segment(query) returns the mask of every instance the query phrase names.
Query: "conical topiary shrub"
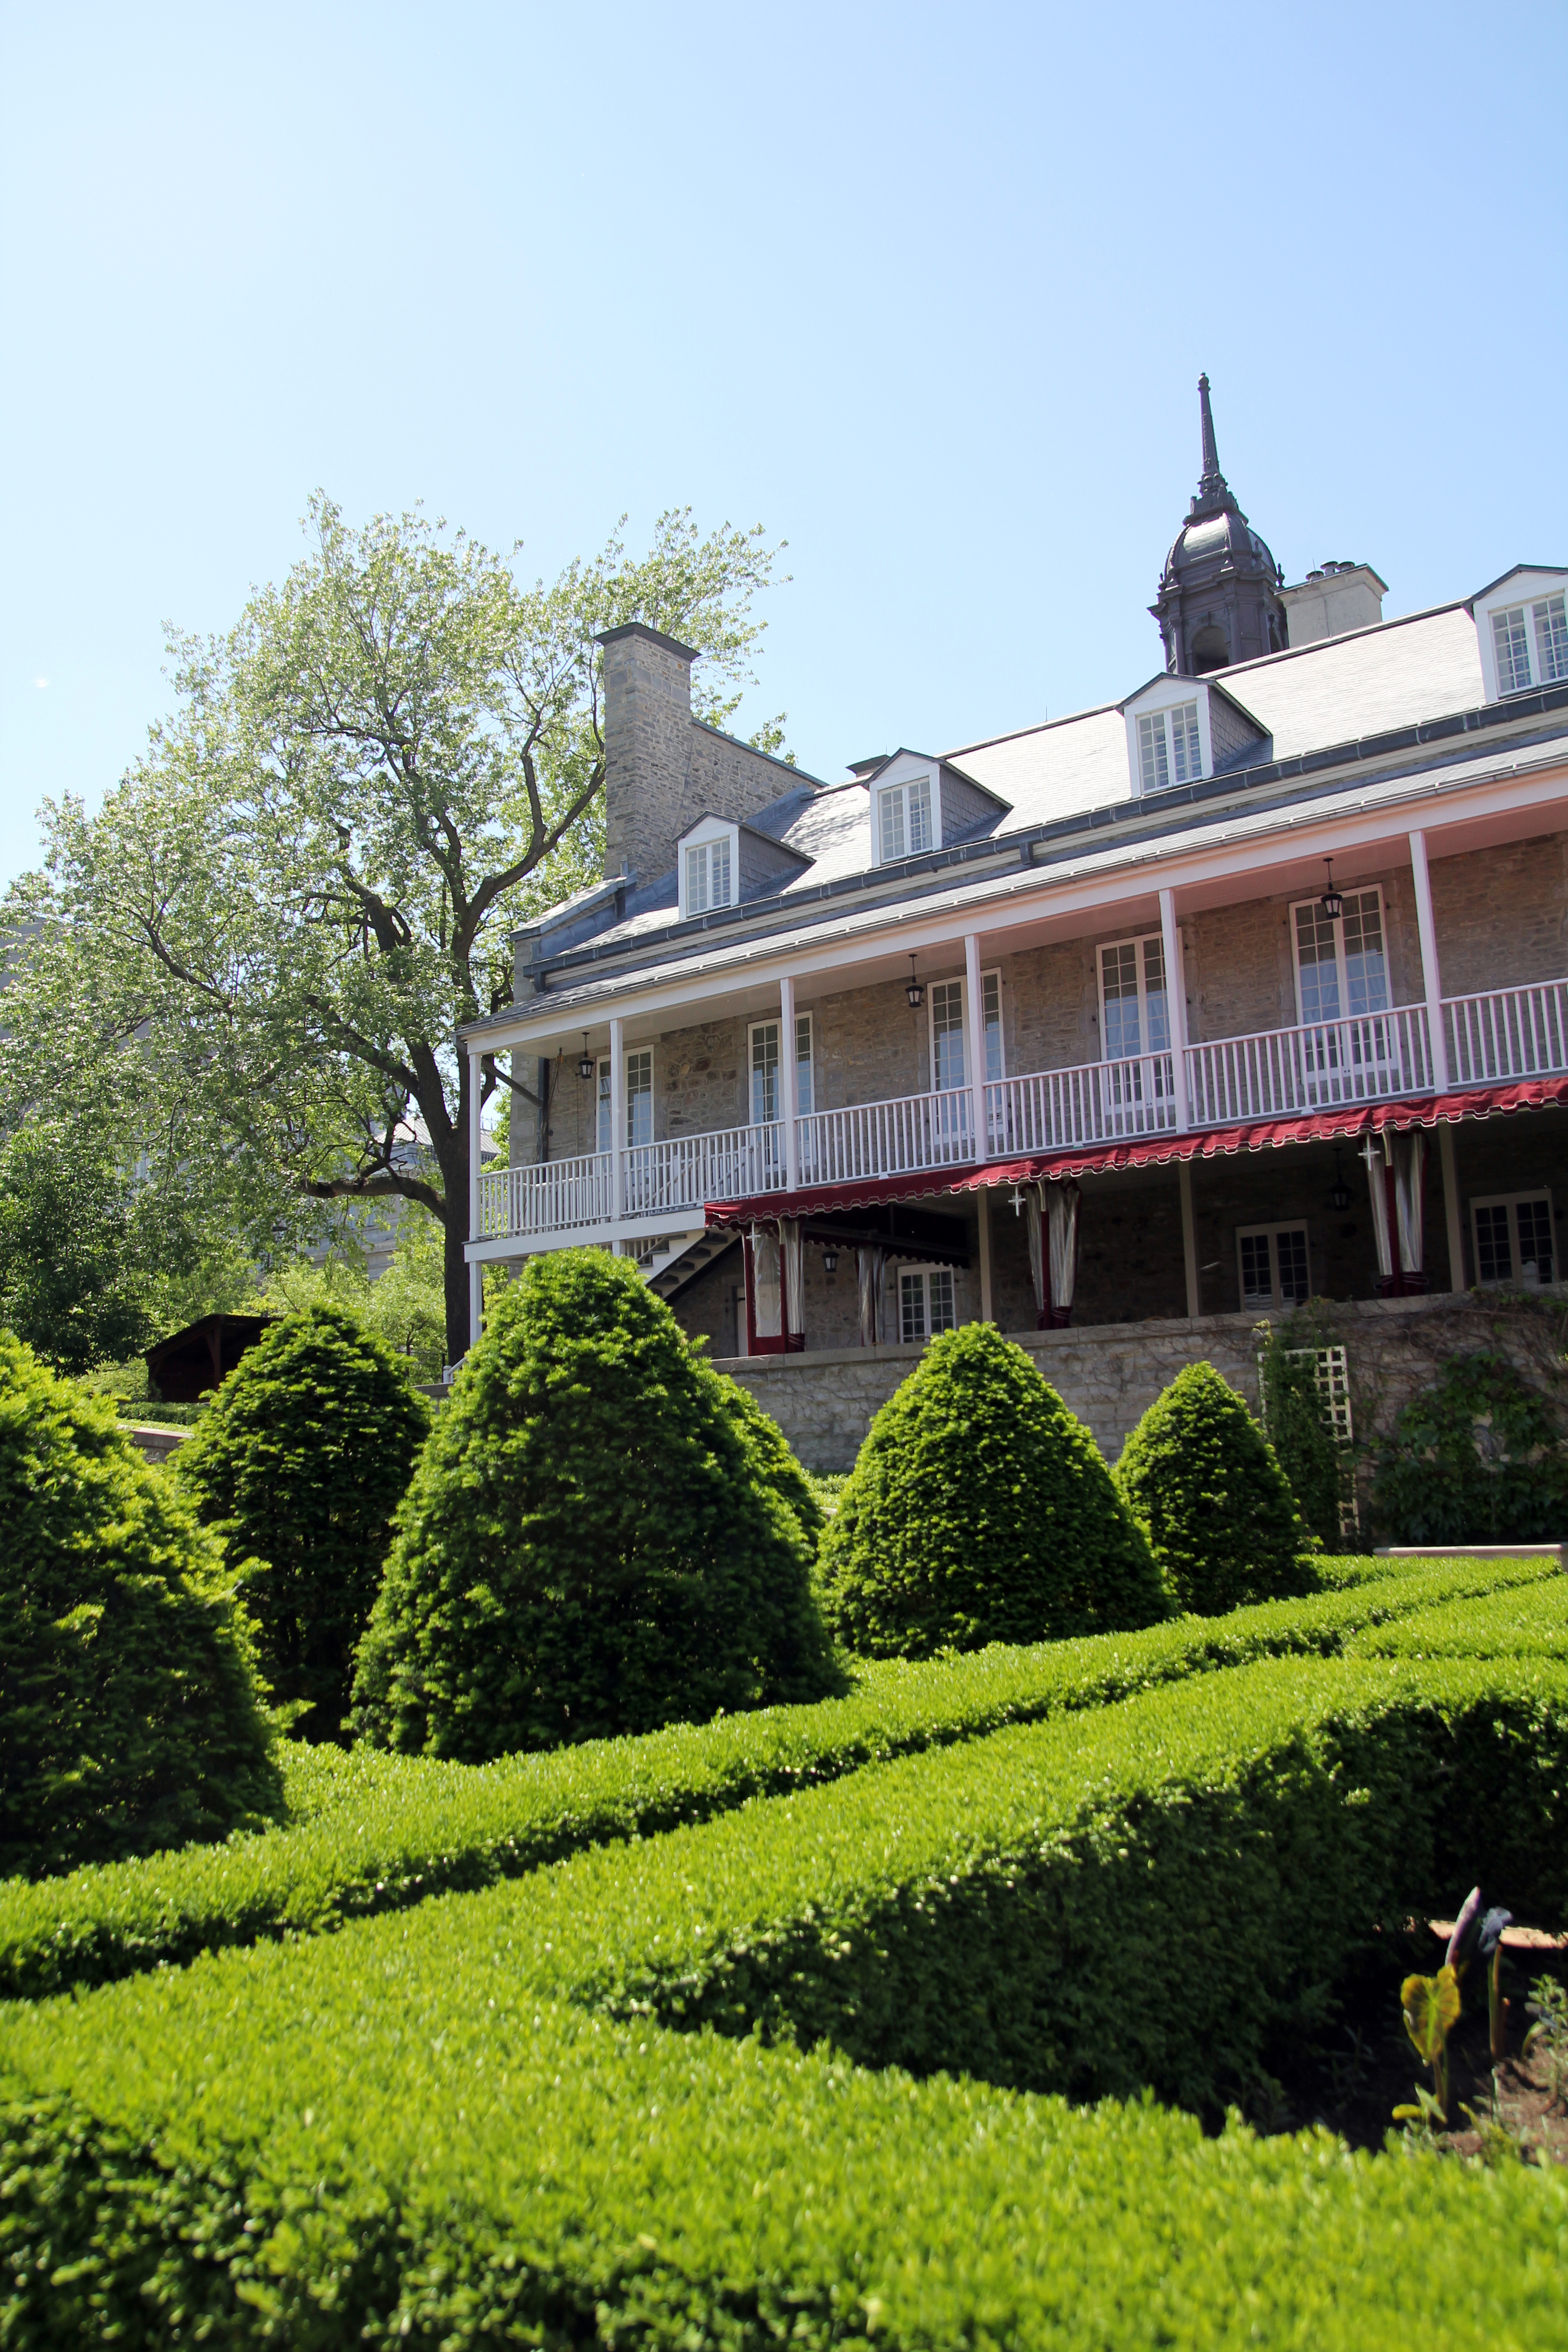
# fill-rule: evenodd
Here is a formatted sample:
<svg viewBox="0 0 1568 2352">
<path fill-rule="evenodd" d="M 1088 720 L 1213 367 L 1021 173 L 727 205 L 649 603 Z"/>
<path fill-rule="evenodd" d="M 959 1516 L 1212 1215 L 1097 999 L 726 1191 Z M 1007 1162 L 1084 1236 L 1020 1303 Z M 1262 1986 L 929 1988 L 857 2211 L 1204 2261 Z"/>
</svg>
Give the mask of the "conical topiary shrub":
<svg viewBox="0 0 1568 2352">
<path fill-rule="evenodd" d="M 295 1727 L 309 1738 L 336 1738 L 349 1708 L 355 1654 L 380 1586 L 395 1513 L 430 1422 L 428 1409 L 397 1356 L 344 1307 L 320 1305 L 281 1319 L 253 1347 L 224 1382 L 180 1457 L 179 1469 L 203 1518 L 219 1532 L 239 1576 L 241 1597 L 257 1627 L 261 1665 L 278 1700 L 306 1707 Z"/>
<path fill-rule="evenodd" d="M 469 1760 L 710 1717 L 717 1711 L 818 1697 L 834 1685 L 832 1656 L 809 1590 L 811 1544 L 745 1412 L 737 1410 L 634 1266 L 595 1250 L 568 1250 L 532 1259 L 496 1307 L 427 1445 L 403 1507 L 383 1590 L 361 1649 L 354 1723 L 375 1744 Z"/>
<path fill-rule="evenodd" d="M 217 1547 L 197 1526 L 173 1480 L 146 1467 L 116 1426 L 114 1410 L 52 1374 L 10 1332 L 0 1332 L 0 1876 L 57 1873 L 256 1827 L 282 1802 L 272 1734 L 244 1620 L 225 1586 Z"/>
<path fill-rule="evenodd" d="M 1091 1436 L 1047 1384 L 1026 1351 L 984 1323 L 942 1334 L 876 1416 L 822 1541 L 823 1590 L 831 1624 L 845 1645 L 863 1655 L 923 1657 L 947 1646 L 968 1650 L 993 1642 L 1021 1643 L 1146 1624 L 1170 1613 L 1170 1604 L 1143 1538 L 1124 1508 Z"/>
<path fill-rule="evenodd" d="M 1117 1481 L 1183 1609 L 1200 1614 L 1217 1614 L 1244 1604 L 1311 1591 L 1317 1580 L 1308 1557 L 1314 1541 L 1298 1516 L 1294 1496 L 1268 1441 L 1240 1397 L 1207 1361 L 1187 1366 L 1150 1408 L 1128 1439 L 1116 1470 Z"/>
</svg>

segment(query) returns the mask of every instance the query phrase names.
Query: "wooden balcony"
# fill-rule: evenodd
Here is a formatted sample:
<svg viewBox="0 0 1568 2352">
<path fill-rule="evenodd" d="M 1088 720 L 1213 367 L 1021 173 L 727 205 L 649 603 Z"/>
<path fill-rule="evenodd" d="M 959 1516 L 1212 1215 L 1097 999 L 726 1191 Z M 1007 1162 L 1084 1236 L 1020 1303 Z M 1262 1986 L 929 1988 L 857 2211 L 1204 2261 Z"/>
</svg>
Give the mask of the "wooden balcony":
<svg viewBox="0 0 1568 2352">
<path fill-rule="evenodd" d="M 1181 1131 L 1174 1055 L 1167 1053 L 1015 1076 L 984 1087 L 984 1149 L 976 1149 L 976 1094 L 968 1087 L 815 1112 L 796 1120 L 796 1181 L 815 1190 Z M 608 1151 L 543 1165 L 487 1171 L 479 1178 L 477 1244 L 590 1241 L 700 1224 L 707 1202 L 757 1199 L 759 1212 L 791 1181 L 782 1123 L 773 1122 L 633 1146 L 622 1153 L 618 1181 Z M 1184 1054 L 1186 1129 L 1201 1129 L 1434 1094 L 1436 1081 L 1426 1007 L 1417 1004 L 1352 1019 L 1192 1044 Z M 1449 1089 L 1457 1092 L 1568 1072 L 1568 979 L 1444 1001 L 1442 1011 Z"/>
</svg>

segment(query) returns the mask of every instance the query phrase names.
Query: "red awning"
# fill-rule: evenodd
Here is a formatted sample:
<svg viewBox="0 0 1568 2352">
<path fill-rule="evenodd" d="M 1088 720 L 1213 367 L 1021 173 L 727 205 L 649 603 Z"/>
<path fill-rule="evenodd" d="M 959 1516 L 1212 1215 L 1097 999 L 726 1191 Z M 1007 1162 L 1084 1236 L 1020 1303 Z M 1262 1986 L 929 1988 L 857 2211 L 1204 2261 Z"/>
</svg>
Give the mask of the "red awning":
<svg viewBox="0 0 1568 2352">
<path fill-rule="evenodd" d="M 1239 1152 L 1323 1141 L 1341 1141 L 1388 1129 L 1404 1130 L 1568 1104 L 1568 1076 L 1415 1100 L 1337 1108 L 1283 1119 L 1255 1122 L 1180 1135 L 1161 1135 L 942 1171 L 852 1182 L 742 1201 L 705 1204 L 709 1227 L 742 1227 L 756 1220 L 819 1216 L 837 1211 L 1040 1181 L 1233 1156 Z"/>
</svg>

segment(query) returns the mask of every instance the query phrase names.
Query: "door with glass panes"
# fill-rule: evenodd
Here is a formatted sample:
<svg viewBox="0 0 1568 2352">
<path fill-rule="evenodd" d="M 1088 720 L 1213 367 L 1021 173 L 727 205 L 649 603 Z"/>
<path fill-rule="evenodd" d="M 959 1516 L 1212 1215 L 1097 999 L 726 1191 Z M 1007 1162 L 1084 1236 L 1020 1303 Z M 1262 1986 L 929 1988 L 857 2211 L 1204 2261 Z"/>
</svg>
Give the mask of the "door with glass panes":
<svg viewBox="0 0 1568 2352">
<path fill-rule="evenodd" d="M 933 1136 L 939 1158 L 963 1158 L 972 1153 L 973 1111 L 968 1091 L 965 980 L 956 978 L 934 983 L 930 992 L 930 1054 L 931 1076 Z M 981 974 L 983 1029 L 986 1087 L 997 1085 L 1005 1075 L 1001 1018 L 999 971 L 992 971 Z M 999 1115 L 994 1102 L 988 1114 L 994 1131 Z M 994 1130 L 991 1149 L 998 1148 Z"/>
<path fill-rule="evenodd" d="M 780 1078 L 781 1023 L 777 1019 L 751 1024 L 749 1031 L 749 1113 L 753 1146 L 771 1181 L 785 1162 L 782 1130 L 783 1092 Z M 812 1015 L 803 1012 L 795 1016 L 795 1094 L 797 1119 L 808 1119 L 814 1108 L 813 1080 Z M 803 1138 L 802 1172 L 810 1155 L 805 1146 L 812 1131 L 808 1129 Z"/>
<path fill-rule="evenodd" d="M 1099 1077 L 1098 1131 L 1106 1136 L 1139 1135 L 1170 1126 L 1173 1119 L 1174 1086 L 1163 937 L 1155 933 L 1102 945 L 1100 950 L 1100 989 L 1103 1068 Z"/>
<path fill-rule="evenodd" d="M 1312 1105 L 1367 1099 L 1387 1090 L 1392 1048 L 1388 981 L 1381 889 L 1344 892 L 1342 918 L 1331 921 L 1318 899 L 1298 902 L 1291 909 L 1300 1020 L 1299 1065 L 1304 1101 Z"/>
</svg>

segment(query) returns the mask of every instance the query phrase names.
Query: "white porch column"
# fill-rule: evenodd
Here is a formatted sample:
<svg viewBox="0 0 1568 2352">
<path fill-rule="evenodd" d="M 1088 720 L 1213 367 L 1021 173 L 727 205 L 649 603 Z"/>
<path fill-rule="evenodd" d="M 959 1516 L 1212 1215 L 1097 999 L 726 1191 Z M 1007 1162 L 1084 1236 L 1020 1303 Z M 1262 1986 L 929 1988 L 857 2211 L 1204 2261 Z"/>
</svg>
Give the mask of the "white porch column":
<svg viewBox="0 0 1568 2352">
<path fill-rule="evenodd" d="M 1173 1063 L 1173 1101 L 1176 1129 L 1184 1133 L 1191 1126 L 1187 1064 L 1187 1032 L 1184 963 L 1181 940 L 1175 919 L 1173 888 L 1163 887 L 1159 892 L 1162 940 L 1165 975 L 1168 1025 Z"/>
<path fill-rule="evenodd" d="M 1441 984 L 1425 832 L 1414 831 L 1408 836 L 1413 876 L 1435 1091 L 1441 1096 L 1449 1090 L 1449 1072 L 1447 1040 L 1443 1022 Z"/>
<path fill-rule="evenodd" d="M 993 1324 L 995 1319 L 994 1311 L 991 1244 L 990 1190 L 983 1186 L 977 1193 L 978 1221 L 978 1246 L 981 1296 L 981 1320 Z"/>
<path fill-rule="evenodd" d="M 793 976 L 781 976 L 780 1072 L 780 1104 L 784 1133 L 784 1168 L 786 1190 L 793 1194 L 799 1185 L 799 1155 L 795 1025 L 796 1014 Z"/>
<path fill-rule="evenodd" d="M 979 940 L 973 932 L 964 936 L 965 974 L 966 1053 L 968 1057 L 975 1159 L 984 1160 L 988 1155 L 985 1108 L 985 1070 L 984 1018 Z"/>
<path fill-rule="evenodd" d="M 481 1336 L 483 1297 L 483 1265 L 479 1262 L 471 1262 L 468 1267 L 468 1312 L 469 1330 L 468 1344 L 470 1348 L 477 1345 Z"/>
<path fill-rule="evenodd" d="M 610 1089 L 611 1097 L 611 1199 L 613 1218 L 618 1223 L 626 1213 L 626 1099 L 623 1018 L 613 1015 L 609 1024 Z"/>
<path fill-rule="evenodd" d="M 478 1049 L 469 1052 L 468 1066 L 468 1223 L 469 1241 L 480 1241 L 481 1159 L 481 1089 L 482 1084 L 481 1054 Z"/>
</svg>

